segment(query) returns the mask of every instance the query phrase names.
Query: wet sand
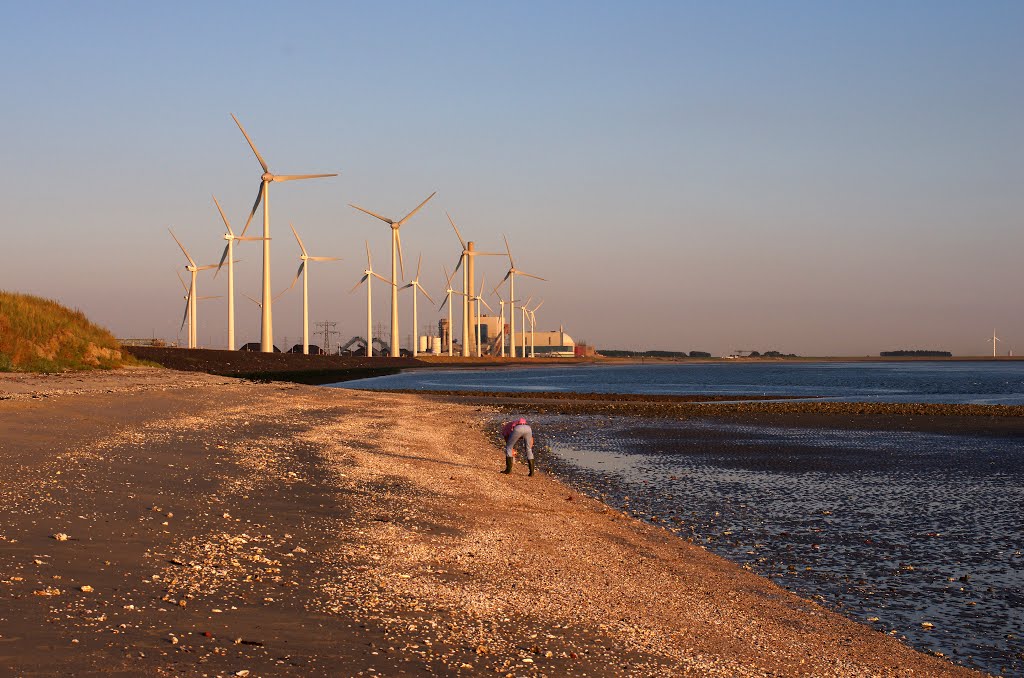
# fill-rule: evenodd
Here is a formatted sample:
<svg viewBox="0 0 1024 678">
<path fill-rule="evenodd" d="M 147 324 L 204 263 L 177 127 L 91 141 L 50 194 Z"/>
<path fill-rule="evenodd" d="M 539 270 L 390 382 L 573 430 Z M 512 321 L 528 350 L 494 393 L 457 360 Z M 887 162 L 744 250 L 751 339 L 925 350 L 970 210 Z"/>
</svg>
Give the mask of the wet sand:
<svg viewBox="0 0 1024 678">
<path fill-rule="evenodd" d="M 451 403 L 418 395 L 363 392 L 241 380 L 147 368 L 55 377 L 0 375 L 0 462 L 5 481 L 0 488 L 0 670 L 19 675 L 313 675 L 317 674 L 678 675 L 975 675 L 817 606 L 698 547 L 584 497 L 544 474 L 529 478 L 520 464 L 511 478 L 500 474 L 501 454 L 485 421 L 500 410 L 492 405 Z"/>
</svg>

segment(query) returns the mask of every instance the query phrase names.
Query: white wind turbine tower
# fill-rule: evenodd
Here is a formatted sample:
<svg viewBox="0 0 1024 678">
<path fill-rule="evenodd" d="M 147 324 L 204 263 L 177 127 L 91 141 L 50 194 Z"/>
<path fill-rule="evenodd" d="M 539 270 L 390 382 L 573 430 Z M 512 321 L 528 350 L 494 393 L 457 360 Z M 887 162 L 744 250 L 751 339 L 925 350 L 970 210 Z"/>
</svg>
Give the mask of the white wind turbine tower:
<svg viewBox="0 0 1024 678">
<path fill-rule="evenodd" d="M 489 311 L 493 312 L 493 310 L 483 298 L 484 284 L 485 276 L 482 276 L 480 290 L 478 294 L 472 296 L 472 300 L 476 302 L 476 357 L 482 357 L 481 336 L 481 312 L 480 308 L 481 302 Z"/>
<path fill-rule="evenodd" d="M 462 294 L 463 298 L 462 327 L 462 354 L 465 358 L 470 356 L 470 334 L 469 327 L 471 322 L 472 312 L 471 301 L 475 285 L 475 256 L 500 256 L 500 253 L 476 251 L 474 241 L 466 242 L 462 237 L 450 214 L 445 213 L 460 242 L 462 249 L 458 263 L 453 271 L 453 276 L 462 266 L 463 272 L 463 285 Z"/>
<path fill-rule="evenodd" d="M 399 263 L 401 267 L 404 280 L 404 260 L 403 262 L 399 229 L 430 200 L 436 195 L 436 191 L 400 220 L 395 221 L 353 204 L 348 205 L 381 220 L 390 225 L 392 232 L 392 278 L 391 283 L 392 287 L 391 296 L 391 342 L 390 353 L 391 357 L 399 357 L 399 331 L 398 308 L 398 287 L 397 280 Z"/>
<path fill-rule="evenodd" d="M 315 261 L 337 261 L 341 259 L 337 257 L 318 257 L 310 256 L 305 248 L 303 243 L 293 225 L 288 223 L 300 247 L 301 252 L 300 259 L 300 264 L 296 276 L 289 289 L 293 288 L 300 275 L 303 277 L 303 354 L 308 356 L 309 350 L 308 315 L 308 262 Z"/>
<path fill-rule="evenodd" d="M 182 244 L 176 237 L 171 229 L 167 228 L 190 264 L 185 267 L 191 274 L 190 314 L 191 320 L 191 328 L 189 338 L 189 348 L 197 348 L 197 273 L 202 270 L 216 269 L 216 265 L 197 266 Z"/>
<path fill-rule="evenodd" d="M 185 309 L 182 322 L 179 330 L 185 326 L 187 321 L 189 324 L 189 341 L 191 342 L 194 336 L 191 314 L 192 308 L 192 289 L 187 285 L 184 282 L 178 271 L 175 271 L 178 278 L 185 292 L 183 298 L 186 302 Z M 198 297 L 197 301 L 219 298 L 219 296 L 205 296 L 203 297 Z"/>
<path fill-rule="evenodd" d="M 504 298 L 502 298 L 498 291 L 503 283 L 499 283 L 492 292 L 498 297 L 500 308 L 499 340 L 500 352 L 500 357 L 504 358 L 506 356 L 505 343 L 505 304 L 507 303 Z"/>
<path fill-rule="evenodd" d="M 540 309 L 544 302 L 542 299 L 535 307 L 527 310 L 530 320 L 530 358 L 535 358 L 535 331 L 536 317 L 535 315 L 536 311 Z"/>
<path fill-rule="evenodd" d="M 993 329 L 993 333 L 991 339 L 987 340 L 992 343 L 992 349 L 993 351 L 992 356 L 997 358 L 997 342 L 1002 341 L 1002 339 L 998 338 L 996 335 L 995 329 Z"/>
<path fill-rule="evenodd" d="M 232 117 L 248 142 L 263 170 L 258 196 L 242 231 L 243 237 L 262 200 L 263 206 L 263 277 L 261 315 L 261 352 L 273 352 L 272 299 L 270 268 L 270 227 L 269 204 L 269 183 L 337 176 L 337 173 L 301 175 L 275 175 L 270 172 L 267 164 L 256 148 L 252 140 L 233 113 Z"/>
<path fill-rule="evenodd" d="M 452 308 L 451 297 L 453 293 L 465 296 L 463 292 L 455 291 L 451 286 L 451 282 L 454 277 L 454 272 L 449 276 L 446 267 L 442 266 L 446 282 L 446 298 L 439 308 L 439 311 L 443 309 L 446 304 L 448 307 L 448 355 L 450 358 L 453 354 L 453 340 L 452 317 Z"/>
<path fill-rule="evenodd" d="M 373 338 L 372 321 L 372 278 L 375 277 L 388 285 L 392 282 L 384 278 L 372 270 L 372 260 L 369 246 L 367 240 L 366 244 L 367 260 L 367 268 L 363 270 L 364 275 L 349 292 L 350 294 L 356 290 L 362 282 L 366 282 L 367 288 L 367 317 L 366 340 L 366 357 L 372 357 L 372 342 Z"/>
<path fill-rule="evenodd" d="M 420 254 L 418 259 L 416 276 L 411 282 L 402 287 L 401 289 L 412 288 L 413 304 L 413 325 L 414 326 L 412 356 L 415 357 L 418 355 L 418 327 L 417 304 L 416 292 L 419 291 L 430 300 L 431 304 L 435 303 L 434 301 L 419 282 L 420 272 L 421 272 L 422 254 Z"/>
<path fill-rule="evenodd" d="M 527 358 L 527 332 L 526 327 L 528 320 L 528 306 L 532 301 L 533 297 L 529 297 L 520 307 L 522 318 L 522 357 Z M 514 341 L 514 335 L 513 337 L 513 343 Z"/>
<path fill-rule="evenodd" d="M 514 283 L 516 275 L 521 275 L 543 281 L 546 279 L 540 277 L 520 270 L 516 268 L 511 253 L 507 237 L 503 235 L 510 264 L 510 268 L 502 282 L 507 278 L 510 282 L 510 288 L 509 297 L 510 311 L 511 357 L 516 358 L 515 339 L 515 296 Z M 524 325 L 524 334 L 525 332 L 525 323 Z"/>
<path fill-rule="evenodd" d="M 223 237 L 227 242 L 223 253 L 214 276 L 218 274 L 226 259 L 228 263 L 228 350 L 235 350 L 234 313 L 234 287 L 233 266 L 234 261 L 233 247 L 235 241 L 259 241 L 263 238 L 236 236 L 233 231 L 227 218 L 215 196 L 212 197 L 227 230 Z"/>
</svg>

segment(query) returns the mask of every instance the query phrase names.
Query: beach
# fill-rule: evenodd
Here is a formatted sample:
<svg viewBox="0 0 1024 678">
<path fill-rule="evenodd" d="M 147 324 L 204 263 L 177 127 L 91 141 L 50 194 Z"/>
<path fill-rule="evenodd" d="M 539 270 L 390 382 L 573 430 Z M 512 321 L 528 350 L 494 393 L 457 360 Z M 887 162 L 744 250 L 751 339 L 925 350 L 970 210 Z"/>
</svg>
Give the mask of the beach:
<svg viewBox="0 0 1024 678">
<path fill-rule="evenodd" d="M 521 464 L 510 477 L 499 474 L 502 456 L 490 422 L 508 405 L 413 394 L 376 393 L 246 380 L 152 367 L 60 375 L 0 374 L 0 461 L 5 479 L 0 494 L 0 668 L 15 675 L 399 675 L 403 674 L 792 676 L 975 675 L 799 597 L 691 543 L 576 492 L 545 473 L 529 478 Z"/>
</svg>

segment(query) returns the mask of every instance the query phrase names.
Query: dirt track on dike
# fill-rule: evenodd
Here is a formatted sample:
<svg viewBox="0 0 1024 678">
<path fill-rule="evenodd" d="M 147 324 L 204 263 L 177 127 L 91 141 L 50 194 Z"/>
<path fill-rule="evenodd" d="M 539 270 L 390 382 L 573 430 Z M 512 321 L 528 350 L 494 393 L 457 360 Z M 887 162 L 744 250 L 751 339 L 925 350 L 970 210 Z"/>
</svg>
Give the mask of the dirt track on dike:
<svg viewBox="0 0 1024 678">
<path fill-rule="evenodd" d="M 357 392 L 144 368 L 57 376 L 0 375 L 0 459 L 6 479 L 0 495 L 0 667 L 16 675 L 390 675 L 413 674 L 751 676 L 974 675 L 819 607 L 701 549 L 577 494 L 545 474 L 528 479 L 520 466 L 512 477 L 499 474 L 501 453 L 484 422 L 497 408 L 452 404 L 417 395 Z"/>
</svg>

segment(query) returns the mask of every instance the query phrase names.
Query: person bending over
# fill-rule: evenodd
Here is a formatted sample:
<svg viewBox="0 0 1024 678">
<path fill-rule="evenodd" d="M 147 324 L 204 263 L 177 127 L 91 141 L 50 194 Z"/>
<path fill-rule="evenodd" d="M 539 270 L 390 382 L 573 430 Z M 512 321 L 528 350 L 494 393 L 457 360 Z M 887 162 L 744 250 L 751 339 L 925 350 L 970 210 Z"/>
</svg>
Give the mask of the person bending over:
<svg viewBox="0 0 1024 678">
<path fill-rule="evenodd" d="M 526 447 L 529 472 L 529 476 L 534 475 L 535 464 L 533 450 L 533 438 L 532 429 L 525 418 L 521 418 L 508 422 L 502 427 L 502 434 L 506 442 L 505 455 L 506 467 L 502 473 L 511 475 L 513 464 L 513 458 L 516 454 L 515 447 L 521 439 Z"/>
</svg>

